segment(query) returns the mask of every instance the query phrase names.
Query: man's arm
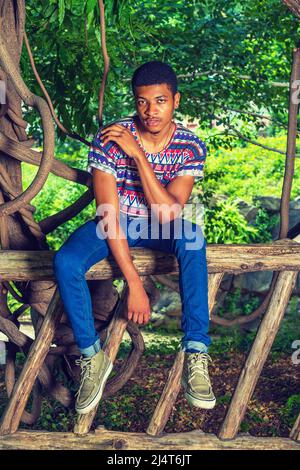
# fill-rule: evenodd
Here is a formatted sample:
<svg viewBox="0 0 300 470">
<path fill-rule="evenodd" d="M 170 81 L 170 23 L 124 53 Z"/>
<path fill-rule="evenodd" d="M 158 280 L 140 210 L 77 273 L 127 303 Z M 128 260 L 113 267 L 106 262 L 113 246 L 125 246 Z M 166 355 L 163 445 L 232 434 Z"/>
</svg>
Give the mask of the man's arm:
<svg viewBox="0 0 300 470">
<path fill-rule="evenodd" d="M 112 124 L 101 131 L 103 144 L 111 140 L 115 141 L 127 154 L 133 157 L 137 165 L 145 196 L 149 205 L 154 212 L 160 223 L 165 223 L 174 219 L 180 215 L 183 207 L 189 198 L 193 187 L 194 177 L 190 175 L 177 176 L 168 186 L 168 189 L 164 188 L 157 178 L 150 163 L 147 159 L 145 154 L 139 146 L 133 136 L 130 130 L 119 124 Z M 172 208 L 172 212 L 167 211 L 167 209 Z"/>
<path fill-rule="evenodd" d="M 148 297 L 144 289 L 143 284 L 134 266 L 130 252 L 127 240 L 120 224 L 119 213 L 119 202 L 116 181 L 114 176 L 94 168 L 93 171 L 93 184 L 97 210 L 105 217 L 102 220 L 104 225 L 104 229 L 107 234 L 107 241 L 110 249 L 128 284 L 129 291 L 128 300 L 128 319 L 140 324 L 147 323 L 150 318 L 150 307 Z M 104 213 L 102 213 L 101 207 L 105 207 Z M 108 236 L 111 232 L 115 236 Z"/>
<path fill-rule="evenodd" d="M 139 157 L 135 157 L 135 159 L 143 187 L 144 193 L 149 206 L 153 208 L 160 223 L 165 223 L 177 218 L 180 214 L 184 206 L 188 201 L 192 191 L 194 182 L 194 177 L 190 175 L 177 176 L 165 189 L 157 178 L 151 166 L 144 153 L 141 150 Z M 172 212 L 165 210 L 172 207 Z"/>
</svg>

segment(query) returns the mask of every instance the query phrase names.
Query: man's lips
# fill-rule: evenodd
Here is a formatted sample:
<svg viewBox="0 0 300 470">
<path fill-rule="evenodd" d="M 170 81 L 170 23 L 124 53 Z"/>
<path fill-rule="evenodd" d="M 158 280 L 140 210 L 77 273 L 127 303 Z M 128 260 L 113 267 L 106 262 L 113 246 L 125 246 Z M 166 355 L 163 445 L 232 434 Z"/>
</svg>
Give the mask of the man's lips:
<svg viewBox="0 0 300 470">
<path fill-rule="evenodd" d="M 153 119 L 149 118 L 145 120 L 146 124 L 150 126 L 159 124 L 160 120 L 158 119 Z"/>
</svg>

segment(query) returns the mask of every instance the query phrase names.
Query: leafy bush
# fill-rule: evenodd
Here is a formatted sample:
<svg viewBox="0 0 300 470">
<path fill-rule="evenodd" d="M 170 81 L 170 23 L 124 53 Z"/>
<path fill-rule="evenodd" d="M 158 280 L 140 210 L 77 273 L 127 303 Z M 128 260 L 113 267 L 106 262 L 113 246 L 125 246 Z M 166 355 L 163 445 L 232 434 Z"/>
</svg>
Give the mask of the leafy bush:
<svg viewBox="0 0 300 470">
<path fill-rule="evenodd" d="M 282 409 L 280 410 L 280 414 L 283 420 L 286 424 L 287 426 L 292 427 L 296 419 L 300 412 L 300 395 L 296 394 L 289 397 L 286 403 Z"/>
<path fill-rule="evenodd" d="M 251 144 L 249 144 L 244 148 L 235 147 L 231 150 L 220 148 L 208 152 L 205 177 L 203 182 L 197 183 L 198 188 L 203 188 L 203 192 L 237 197 L 241 198 L 251 204 L 255 196 L 271 196 L 281 197 L 282 184 L 284 175 L 285 156 Z M 256 140 L 261 143 L 269 147 L 284 151 L 286 150 L 286 135 L 282 134 L 275 137 L 261 137 Z M 300 159 L 296 157 L 291 197 L 293 199 L 300 194 Z M 299 154 L 299 145 L 297 151 Z"/>
<path fill-rule="evenodd" d="M 243 215 L 241 215 L 237 206 L 237 202 L 231 200 L 218 201 L 212 209 L 207 208 L 205 211 L 205 232 L 207 243 L 249 243 L 253 241 L 258 232 L 256 228 L 249 225 Z"/>
</svg>

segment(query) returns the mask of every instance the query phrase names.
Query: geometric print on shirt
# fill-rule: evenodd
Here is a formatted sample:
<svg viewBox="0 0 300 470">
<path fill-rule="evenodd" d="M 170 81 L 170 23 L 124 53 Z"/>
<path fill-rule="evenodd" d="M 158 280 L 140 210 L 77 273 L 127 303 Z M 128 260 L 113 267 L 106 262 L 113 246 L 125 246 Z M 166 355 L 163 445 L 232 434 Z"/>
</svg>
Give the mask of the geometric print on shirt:
<svg viewBox="0 0 300 470">
<path fill-rule="evenodd" d="M 88 154 L 88 158 L 87 171 L 92 173 L 93 168 L 100 170 L 113 175 L 116 179 L 120 207 L 120 211 L 125 212 L 132 216 L 148 217 L 149 206 L 145 197 L 141 181 L 134 158 L 127 154 L 115 142 L 110 141 L 103 145 L 101 138 L 99 129 L 94 138 Z M 175 177 L 183 175 L 190 175 L 194 176 L 196 181 L 202 180 L 204 176 L 204 166 L 207 152 L 204 142 L 195 134 L 180 123 L 173 121 L 176 126 L 170 139 L 163 150 L 157 153 L 151 153 L 145 152 L 147 160 L 149 161 L 157 178 L 164 187 L 172 181 Z M 136 125 L 137 116 L 134 116 L 117 120 L 114 124 L 120 124 L 129 129 L 142 149 L 142 147 L 138 137 Z"/>
</svg>

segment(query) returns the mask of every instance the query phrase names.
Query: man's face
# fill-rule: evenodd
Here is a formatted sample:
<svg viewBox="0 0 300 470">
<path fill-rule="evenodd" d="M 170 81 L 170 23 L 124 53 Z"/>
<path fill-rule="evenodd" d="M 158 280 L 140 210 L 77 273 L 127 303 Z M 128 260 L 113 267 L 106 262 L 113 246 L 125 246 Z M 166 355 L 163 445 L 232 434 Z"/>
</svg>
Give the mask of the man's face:
<svg viewBox="0 0 300 470">
<path fill-rule="evenodd" d="M 174 110 L 179 106 L 180 94 L 178 91 L 173 97 L 172 91 L 166 83 L 153 85 L 136 87 L 135 94 L 136 110 L 142 124 L 147 131 L 153 133 L 158 133 L 170 123 L 173 117 Z"/>
</svg>

